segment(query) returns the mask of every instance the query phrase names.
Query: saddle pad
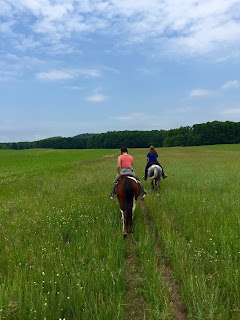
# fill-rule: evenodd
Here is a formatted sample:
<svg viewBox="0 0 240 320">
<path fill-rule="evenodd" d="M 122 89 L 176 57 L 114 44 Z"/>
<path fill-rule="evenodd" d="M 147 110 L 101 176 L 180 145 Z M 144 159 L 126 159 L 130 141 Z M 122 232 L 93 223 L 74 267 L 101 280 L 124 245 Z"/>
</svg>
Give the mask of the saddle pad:
<svg viewBox="0 0 240 320">
<path fill-rule="evenodd" d="M 137 179 L 131 176 L 127 176 L 127 178 L 129 178 L 133 180 L 137 183 L 139 183 L 139 181 L 137 180 L 135 180 Z"/>
</svg>

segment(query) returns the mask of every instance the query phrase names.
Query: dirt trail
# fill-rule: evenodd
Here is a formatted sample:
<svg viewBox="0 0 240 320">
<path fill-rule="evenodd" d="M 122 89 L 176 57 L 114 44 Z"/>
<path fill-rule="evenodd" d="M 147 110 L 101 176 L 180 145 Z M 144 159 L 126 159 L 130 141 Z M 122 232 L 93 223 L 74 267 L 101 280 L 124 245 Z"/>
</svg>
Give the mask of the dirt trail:
<svg viewBox="0 0 240 320">
<path fill-rule="evenodd" d="M 170 302 L 174 315 L 174 320 L 187 320 L 187 314 L 186 309 L 183 304 L 181 295 L 179 291 L 175 280 L 172 274 L 173 273 L 170 266 L 166 262 L 163 258 L 159 261 L 159 265 L 161 263 L 162 272 L 162 276 L 164 284 L 168 289 L 170 293 Z M 144 201 L 141 200 L 140 203 L 144 218 L 148 227 L 155 236 L 156 254 L 163 252 L 163 251 L 160 245 L 155 231 L 145 206 Z"/>
<path fill-rule="evenodd" d="M 133 235 L 129 235 L 127 240 L 128 244 L 126 262 L 126 272 L 125 276 L 126 282 L 126 315 L 125 320 L 143 320 L 148 319 L 148 314 L 147 307 L 145 303 L 144 299 L 141 293 L 143 286 L 143 279 L 139 271 L 139 262 L 135 250 L 136 250 L 135 245 L 133 239 Z"/>
</svg>

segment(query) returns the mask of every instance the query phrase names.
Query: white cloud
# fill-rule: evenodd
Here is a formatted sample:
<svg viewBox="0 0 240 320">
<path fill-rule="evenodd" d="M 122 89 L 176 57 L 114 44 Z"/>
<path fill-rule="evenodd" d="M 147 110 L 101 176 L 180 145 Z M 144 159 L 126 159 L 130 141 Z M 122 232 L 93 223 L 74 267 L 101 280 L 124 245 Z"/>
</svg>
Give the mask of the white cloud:
<svg viewBox="0 0 240 320">
<path fill-rule="evenodd" d="M 73 79 L 75 77 L 74 73 L 58 70 L 52 70 L 54 71 L 45 72 L 41 72 L 36 75 L 36 78 L 40 80 L 54 81 L 58 80 L 62 80 Z"/>
<path fill-rule="evenodd" d="M 7 81 L 13 79 L 15 79 L 20 76 L 25 72 L 27 72 L 33 68 L 38 66 L 42 64 L 43 63 L 41 60 L 34 57 L 28 56 L 19 56 L 12 54 L 7 54 L 3 55 L 0 55 L 0 81 Z"/>
<path fill-rule="evenodd" d="M 119 121 L 126 122 L 133 122 L 134 126 L 137 122 L 137 124 L 142 123 L 145 125 L 146 123 L 150 123 L 153 125 L 159 124 L 161 122 L 162 116 L 160 117 L 157 115 L 147 114 L 143 112 L 133 112 L 131 113 L 117 116 L 113 116 L 112 119 Z"/>
<path fill-rule="evenodd" d="M 65 80 L 74 79 L 80 76 L 84 76 L 86 78 L 94 77 L 98 77 L 100 76 L 100 72 L 97 70 L 92 69 L 88 69 L 84 70 L 85 69 L 80 70 L 76 69 L 77 70 L 65 70 L 67 71 L 61 70 L 54 70 L 46 72 L 41 72 L 36 74 L 36 78 L 40 80 L 52 81 Z"/>
<path fill-rule="evenodd" d="M 145 114 L 143 113 L 129 113 L 131 114 L 117 116 L 113 117 L 114 119 L 122 121 L 132 121 L 140 119 L 144 119 L 145 118 Z"/>
<path fill-rule="evenodd" d="M 239 48 L 240 28 L 239 12 L 240 8 L 239 0 L 203 0 L 199 1 L 191 0 L 165 0 L 161 1 L 157 0 L 110 0 L 106 1 L 92 0 L 68 0 L 64 1 L 36 0 L 21 0 L 15 1 L 1 0 L 1 14 L 5 19 L 1 32 L 6 33 L 15 32 L 14 38 L 21 44 L 20 34 L 24 36 L 30 35 L 40 37 L 42 46 L 53 43 L 64 43 L 66 48 L 70 40 L 76 36 L 100 33 L 118 35 L 118 40 L 128 44 L 152 42 L 151 47 L 161 47 L 161 52 L 169 52 L 189 54 L 203 54 L 220 49 L 233 48 Z M 33 40 L 28 43 L 32 46 L 37 44 Z M 16 28 L 22 24 L 23 28 Z"/>
<path fill-rule="evenodd" d="M 206 90 L 202 89 L 194 89 L 196 90 L 192 90 L 189 95 L 191 97 L 201 97 L 213 95 L 213 91 Z"/>
<path fill-rule="evenodd" d="M 231 80 L 233 81 L 229 81 L 225 83 L 222 87 L 224 89 L 236 88 L 240 88 L 240 81 L 236 80 Z"/>
<path fill-rule="evenodd" d="M 4 34 L 11 34 L 12 32 L 12 26 L 14 25 L 14 21 L 8 21 L 10 22 L 1 23 L 0 26 L 0 35 L 1 33 Z"/>
<path fill-rule="evenodd" d="M 102 102 L 106 100 L 107 98 L 107 97 L 101 94 L 97 93 L 94 94 L 85 98 L 86 101 L 95 102 Z"/>
<path fill-rule="evenodd" d="M 77 90 L 81 91 L 85 89 L 84 88 L 79 86 L 71 86 L 70 89 L 72 90 L 76 90 L 79 91 Z"/>
<path fill-rule="evenodd" d="M 85 77 L 89 78 L 90 77 L 94 77 L 92 78 L 98 77 L 102 76 L 101 75 L 100 71 L 93 69 L 89 69 L 83 70 L 83 69 L 81 70 L 77 70 L 77 74 L 82 75 Z"/>
<path fill-rule="evenodd" d="M 230 56 L 226 56 L 216 59 L 216 63 L 220 63 L 228 60 L 232 57 L 229 55 Z"/>
</svg>

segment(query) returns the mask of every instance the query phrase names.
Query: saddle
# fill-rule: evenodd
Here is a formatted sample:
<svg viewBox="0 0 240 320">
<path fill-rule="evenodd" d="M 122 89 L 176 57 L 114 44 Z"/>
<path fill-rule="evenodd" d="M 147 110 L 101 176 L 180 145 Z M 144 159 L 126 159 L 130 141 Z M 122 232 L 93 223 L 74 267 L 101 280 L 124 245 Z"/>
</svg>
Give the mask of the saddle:
<svg viewBox="0 0 240 320">
<path fill-rule="evenodd" d="M 150 162 L 149 164 L 149 168 L 153 165 L 159 165 L 158 162 L 152 161 L 154 162 Z"/>
<path fill-rule="evenodd" d="M 129 178 L 133 180 L 137 183 L 139 184 L 139 182 L 135 177 L 127 175 L 127 178 Z"/>
<path fill-rule="evenodd" d="M 138 184 L 140 184 L 140 181 L 139 181 L 134 177 L 128 174 L 124 174 L 118 182 L 124 177 L 126 177 L 132 179 L 134 181 Z"/>
</svg>

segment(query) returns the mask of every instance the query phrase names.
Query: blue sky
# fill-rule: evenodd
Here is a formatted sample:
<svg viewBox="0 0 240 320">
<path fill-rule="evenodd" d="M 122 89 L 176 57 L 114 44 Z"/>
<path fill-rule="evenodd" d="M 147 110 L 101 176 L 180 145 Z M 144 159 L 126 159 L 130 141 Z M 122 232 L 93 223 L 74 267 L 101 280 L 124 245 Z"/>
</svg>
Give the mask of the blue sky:
<svg viewBox="0 0 240 320">
<path fill-rule="evenodd" d="M 166 130 L 211 121 L 240 121 L 240 0 L 234 0 L 160 0 L 0 0 L 0 142 L 32 141 L 55 136 L 69 137 L 83 133 L 97 133 L 124 130 Z"/>
</svg>

